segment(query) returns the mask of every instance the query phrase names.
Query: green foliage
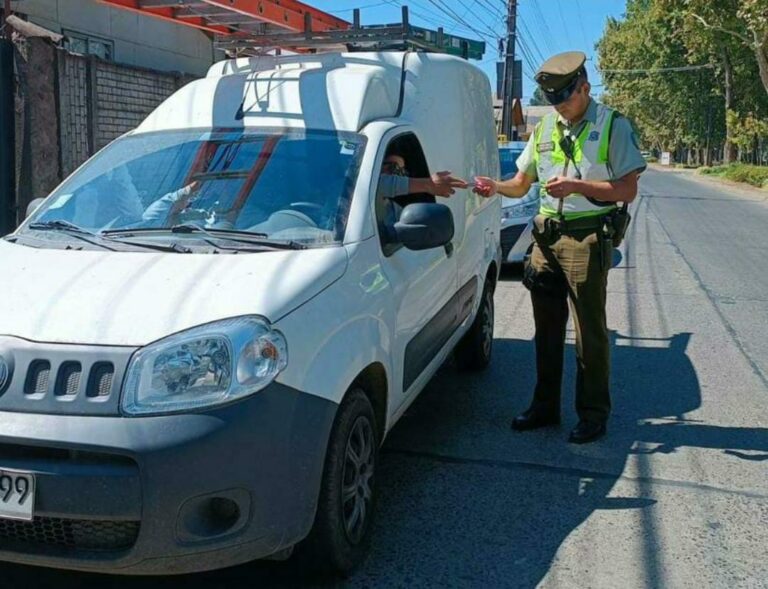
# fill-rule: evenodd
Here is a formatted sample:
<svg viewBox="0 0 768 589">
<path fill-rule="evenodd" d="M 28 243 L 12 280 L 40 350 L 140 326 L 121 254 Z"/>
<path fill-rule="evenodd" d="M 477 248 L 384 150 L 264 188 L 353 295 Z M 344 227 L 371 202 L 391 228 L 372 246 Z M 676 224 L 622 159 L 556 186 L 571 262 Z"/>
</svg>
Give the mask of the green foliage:
<svg viewBox="0 0 768 589">
<path fill-rule="evenodd" d="M 748 149 L 752 146 L 755 136 L 768 136 L 768 119 L 762 119 L 751 113 L 741 116 L 734 111 L 728 110 L 726 114 L 726 120 L 728 128 L 732 131 L 731 136 L 733 143 L 744 149 Z"/>
<path fill-rule="evenodd" d="M 537 85 L 534 91 L 533 95 L 529 102 L 529 106 L 548 106 L 549 104 L 545 99 L 541 90 Z"/>
<path fill-rule="evenodd" d="M 758 49 L 761 42 L 764 54 L 768 57 L 768 0 L 627 0 L 626 15 L 620 20 L 609 18 L 597 47 L 605 88 L 604 101 L 634 121 L 644 148 L 671 151 L 681 148 L 704 151 L 708 148 L 721 148 L 727 140 L 748 153 L 752 148 L 756 137 L 768 137 L 768 86 L 764 87 Z M 657 70 L 707 64 L 712 68 L 674 72 Z M 640 74 L 614 70 L 646 70 Z M 730 75 L 726 93 L 726 70 Z"/>
<path fill-rule="evenodd" d="M 702 168 L 698 171 L 703 174 L 721 177 L 732 181 L 745 183 L 759 187 L 766 187 L 768 184 L 768 167 L 736 163 L 725 165 L 708 168 Z"/>
</svg>

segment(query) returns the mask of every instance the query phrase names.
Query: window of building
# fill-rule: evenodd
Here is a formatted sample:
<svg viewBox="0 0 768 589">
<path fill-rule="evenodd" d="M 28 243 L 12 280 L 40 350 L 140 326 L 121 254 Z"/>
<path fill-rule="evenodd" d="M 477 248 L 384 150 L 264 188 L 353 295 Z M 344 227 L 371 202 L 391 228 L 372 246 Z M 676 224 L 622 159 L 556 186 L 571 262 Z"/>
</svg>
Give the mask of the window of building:
<svg viewBox="0 0 768 589">
<path fill-rule="evenodd" d="M 114 43 L 109 40 L 74 31 L 64 30 L 63 33 L 65 35 L 64 46 L 70 52 L 88 55 L 94 55 L 104 60 L 110 61 L 114 61 Z"/>
</svg>

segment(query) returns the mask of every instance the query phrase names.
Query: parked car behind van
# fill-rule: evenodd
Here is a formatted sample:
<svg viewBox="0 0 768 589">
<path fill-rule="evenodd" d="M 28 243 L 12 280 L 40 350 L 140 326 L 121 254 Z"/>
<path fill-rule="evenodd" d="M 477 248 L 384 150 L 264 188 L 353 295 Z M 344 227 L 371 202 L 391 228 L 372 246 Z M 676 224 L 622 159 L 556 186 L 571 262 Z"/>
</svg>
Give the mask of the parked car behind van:
<svg viewBox="0 0 768 589">
<path fill-rule="evenodd" d="M 480 370 L 489 365 L 493 341 L 494 293 L 500 265 L 500 198 L 483 199 L 464 189 L 448 200 L 417 193 L 400 199 L 402 214 L 392 216 L 391 203 L 377 195 L 380 165 L 389 146 L 396 141 L 413 177 L 447 169 L 462 177 L 499 176 L 499 166 L 489 81 L 481 71 L 459 58 L 421 53 L 358 53 L 249 58 L 215 64 L 207 77 L 185 86 L 156 109 L 140 126 L 96 155 L 38 206 L 18 231 L 0 242 L 0 273 L 13 278 L 0 293 L 0 476 L 6 484 L 0 498 L 0 560 L 53 567 L 127 574 L 183 573 L 217 568 L 266 557 L 285 558 L 293 551 L 319 567 L 346 573 L 362 561 L 370 541 L 379 480 L 378 449 L 389 431 L 451 353 L 461 369 Z"/>
<path fill-rule="evenodd" d="M 534 182 L 526 195 L 522 198 L 510 198 L 502 196 L 501 242 L 503 263 L 522 263 L 525 256 L 530 250 L 532 245 L 532 233 L 533 219 L 539 209 L 539 182 Z M 499 144 L 500 171 L 502 180 L 512 179 L 517 173 L 517 159 L 522 153 L 526 146 L 526 142 L 514 141 Z"/>
</svg>

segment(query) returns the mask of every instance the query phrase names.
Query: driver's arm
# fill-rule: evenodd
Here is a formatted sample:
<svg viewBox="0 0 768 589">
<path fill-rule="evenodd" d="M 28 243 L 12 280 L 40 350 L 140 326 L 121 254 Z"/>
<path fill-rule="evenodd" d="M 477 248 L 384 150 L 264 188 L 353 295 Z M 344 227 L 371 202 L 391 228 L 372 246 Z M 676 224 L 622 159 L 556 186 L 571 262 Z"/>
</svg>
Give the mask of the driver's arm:
<svg viewBox="0 0 768 589">
<path fill-rule="evenodd" d="M 146 209 L 142 215 L 142 221 L 151 226 L 159 226 L 168 219 L 169 214 L 175 203 L 179 200 L 188 196 L 199 189 L 200 183 L 195 181 L 180 189 L 165 195 L 153 203 Z"/>
<path fill-rule="evenodd" d="M 463 180 L 454 176 L 448 171 L 443 171 L 426 178 L 413 178 L 401 176 L 382 174 L 379 180 L 377 195 L 382 198 L 390 198 L 410 194 L 426 193 L 435 196 L 447 197 L 453 195 L 456 188 L 467 188 L 467 183 Z"/>
</svg>

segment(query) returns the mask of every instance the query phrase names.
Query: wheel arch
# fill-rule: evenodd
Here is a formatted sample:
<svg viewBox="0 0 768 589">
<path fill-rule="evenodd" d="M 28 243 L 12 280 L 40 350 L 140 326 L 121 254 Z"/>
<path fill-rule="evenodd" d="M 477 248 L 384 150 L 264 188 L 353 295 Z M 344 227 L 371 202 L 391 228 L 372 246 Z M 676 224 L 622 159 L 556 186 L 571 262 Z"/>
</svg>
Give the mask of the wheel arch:
<svg viewBox="0 0 768 589">
<path fill-rule="evenodd" d="M 381 362 L 373 362 L 360 372 L 354 380 L 349 390 L 351 390 L 357 387 L 361 388 L 368 398 L 373 408 L 376 421 L 376 427 L 380 442 L 383 440 L 387 430 L 388 414 L 388 380 L 386 370 L 384 366 Z"/>
</svg>

